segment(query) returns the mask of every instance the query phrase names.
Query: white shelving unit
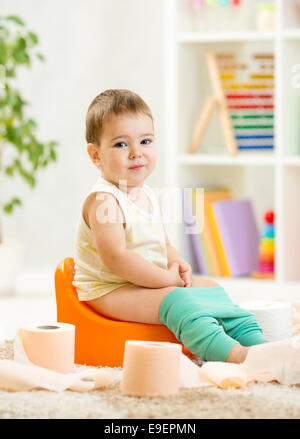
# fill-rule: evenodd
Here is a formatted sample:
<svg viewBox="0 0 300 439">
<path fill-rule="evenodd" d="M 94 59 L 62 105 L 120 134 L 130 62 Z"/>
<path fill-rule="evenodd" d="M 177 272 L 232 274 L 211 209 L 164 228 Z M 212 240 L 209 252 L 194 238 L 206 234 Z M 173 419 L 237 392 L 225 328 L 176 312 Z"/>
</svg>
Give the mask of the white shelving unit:
<svg viewBox="0 0 300 439">
<path fill-rule="evenodd" d="M 298 20 L 292 9 L 298 0 L 274 0 L 276 15 L 276 29 L 271 32 L 256 31 L 253 17 L 253 0 L 248 0 L 248 8 L 252 8 L 252 13 L 247 24 L 243 29 L 214 31 L 194 29 L 191 19 L 190 0 L 164 0 L 165 26 L 165 127 L 164 160 L 167 164 L 164 176 L 164 187 L 201 187 L 208 184 L 221 184 L 230 186 L 235 198 L 250 198 L 253 203 L 258 224 L 261 230 L 264 211 L 274 209 L 276 222 L 275 255 L 275 279 L 271 281 L 229 278 L 218 279 L 237 299 L 254 298 L 277 298 L 300 301 L 300 16 Z M 274 91 L 275 109 L 275 151 L 239 152 L 237 156 L 231 156 L 226 153 L 217 115 L 213 120 L 196 154 L 188 154 L 188 147 L 195 124 L 210 88 L 205 61 L 205 54 L 208 49 L 219 51 L 235 50 L 238 54 L 258 50 L 274 51 L 275 59 L 275 87 Z M 168 225 L 168 233 L 172 242 L 188 260 L 191 256 L 187 235 L 184 234 L 182 224 L 173 224 Z"/>
</svg>

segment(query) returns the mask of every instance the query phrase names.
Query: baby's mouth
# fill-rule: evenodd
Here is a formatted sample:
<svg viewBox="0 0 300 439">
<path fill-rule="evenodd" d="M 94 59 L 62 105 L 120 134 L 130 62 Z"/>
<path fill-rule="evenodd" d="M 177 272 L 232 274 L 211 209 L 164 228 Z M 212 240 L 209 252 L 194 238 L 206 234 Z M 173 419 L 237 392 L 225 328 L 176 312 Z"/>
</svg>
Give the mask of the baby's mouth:
<svg viewBox="0 0 300 439">
<path fill-rule="evenodd" d="M 135 166 L 128 168 L 130 169 L 137 170 L 135 169 L 140 169 L 144 167 L 144 165 L 135 165 Z"/>
</svg>

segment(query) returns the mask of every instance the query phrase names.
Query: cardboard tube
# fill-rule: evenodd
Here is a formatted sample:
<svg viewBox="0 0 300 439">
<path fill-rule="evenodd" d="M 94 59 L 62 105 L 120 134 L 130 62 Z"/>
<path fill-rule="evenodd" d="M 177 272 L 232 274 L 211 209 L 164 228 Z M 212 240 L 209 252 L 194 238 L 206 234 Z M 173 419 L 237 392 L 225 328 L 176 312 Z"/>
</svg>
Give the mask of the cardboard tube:
<svg viewBox="0 0 300 439">
<path fill-rule="evenodd" d="M 151 397 L 160 396 L 167 396 L 176 394 L 180 385 L 180 365 L 182 349 L 181 345 L 176 343 L 127 340 L 125 346 L 123 365 L 123 374 L 121 384 L 121 392 L 126 395 Z"/>
<path fill-rule="evenodd" d="M 15 360 L 24 363 L 32 363 L 41 367 L 65 374 L 74 372 L 74 357 L 75 335 L 75 326 L 67 323 L 56 322 L 49 324 L 43 324 L 25 325 L 19 328 L 17 335 L 19 342 L 15 344 L 16 347 L 14 353 Z"/>
</svg>

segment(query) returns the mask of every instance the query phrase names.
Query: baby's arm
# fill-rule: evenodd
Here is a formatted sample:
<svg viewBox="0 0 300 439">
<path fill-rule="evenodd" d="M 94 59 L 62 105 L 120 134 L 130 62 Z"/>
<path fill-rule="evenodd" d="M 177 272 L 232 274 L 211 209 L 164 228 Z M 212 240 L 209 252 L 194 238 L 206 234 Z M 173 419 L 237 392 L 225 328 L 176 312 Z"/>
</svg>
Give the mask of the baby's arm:
<svg viewBox="0 0 300 439">
<path fill-rule="evenodd" d="M 170 242 L 167 234 L 165 229 L 165 235 L 167 251 L 168 263 L 168 267 L 169 267 L 176 262 L 179 264 L 179 271 L 180 275 L 184 282 L 184 286 L 187 287 L 191 287 L 192 285 L 192 269 L 189 263 L 183 259 L 175 247 L 172 246 Z"/>
<path fill-rule="evenodd" d="M 152 288 L 161 288 L 169 286 L 183 286 L 178 270 L 165 270 L 148 261 L 140 255 L 135 250 L 126 249 L 126 237 L 122 221 L 116 221 L 116 219 L 121 219 L 123 215 L 121 210 L 114 196 L 110 194 L 105 194 L 106 196 L 104 200 L 93 199 L 89 207 L 88 212 L 89 223 L 97 251 L 101 259 L 107 268 L 122 278 L 137 285 Z M 113 216 L 114 220 L 110 222 L 102 216 L 101 220 L 101 212 L 104 213 L 104 205 L 108 212 L 116 212 Z"/>
</svg>

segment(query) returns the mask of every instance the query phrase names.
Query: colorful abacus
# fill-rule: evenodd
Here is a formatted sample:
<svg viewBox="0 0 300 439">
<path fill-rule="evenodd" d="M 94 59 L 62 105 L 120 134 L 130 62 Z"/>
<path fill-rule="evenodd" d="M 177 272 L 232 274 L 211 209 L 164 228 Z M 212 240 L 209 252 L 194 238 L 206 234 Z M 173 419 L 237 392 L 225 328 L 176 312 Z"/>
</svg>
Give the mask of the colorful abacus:
<svg viewBox="0 0 300 439">
<path fill-rule="evenodd" d="M 254 54 L 251 59 L 248 65 L 243 62 L 237 61 L 235 55 L 230 53 L 225 55 L 224 53 L 217 56 L 220 75 L 234 131 L 238 149 L 241 150 L 274 149 L 274 103 L 273 99 L 274 77 L 273 54 L 269 53 Z"/>
<path fill-rule="evenodd" d="M 266 278 L 270 279 L 274 278 L 274 250 L 275 240 L 274 217 L 274 212 L 270 210 L 265 213 L 264 218 L 264 224 L 259 251 L 259 263 L 257 272 L 253 273 L 251 277 L 256 278 Z"/>
<path fill-rule="evenodd" d="M 257 53 L 252 56 L 250 66 L 242 60 L 237 60 L 233 53 L 216 53 L 209 50 L 206 55 L 206 60 L 213 93 L 208 97 L 195 126 L 188 149 L 189 153 L 196 153 L 215 108 L 219 108 L 221 125 L 224 137 L 224 142 L 229 154 L 235 155 L 240 150 L 274 150 L 274 102 L 273 98 L 274 78 L 274 55 L 270 53 Z"/>
</svg>

